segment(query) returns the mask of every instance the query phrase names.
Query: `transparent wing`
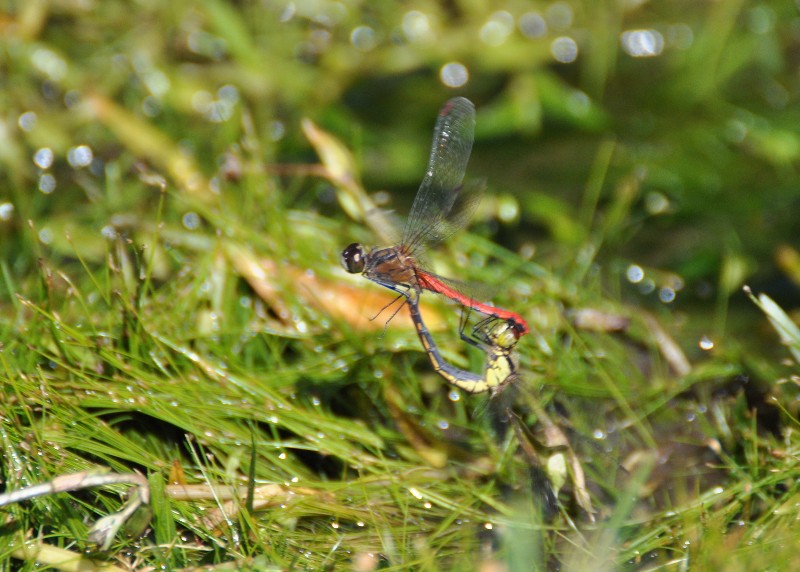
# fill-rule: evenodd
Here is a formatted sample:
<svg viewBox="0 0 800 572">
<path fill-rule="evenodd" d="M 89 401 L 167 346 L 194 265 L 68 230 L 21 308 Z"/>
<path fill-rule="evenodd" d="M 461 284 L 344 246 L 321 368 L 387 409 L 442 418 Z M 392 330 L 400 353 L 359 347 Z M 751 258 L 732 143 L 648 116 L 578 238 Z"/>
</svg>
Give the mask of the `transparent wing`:
<svg viewBox="0 0 800 572">
<path fill-rule="evenodd" d="M 483 185 L 472 185 L 465 190 L 463 183 L 466 167 L 470 156 L 474 137 L 475 107 L 467 98 L 457 97 L 449 100 L 441 109 L 436 123 L 429 161 L 426 173 L 412 205 L 403 236 L 403 245 L 412 252 L 421 250 L 423 246 L 438 243 L 466 224 L 480 198 Z"/>
</svg>

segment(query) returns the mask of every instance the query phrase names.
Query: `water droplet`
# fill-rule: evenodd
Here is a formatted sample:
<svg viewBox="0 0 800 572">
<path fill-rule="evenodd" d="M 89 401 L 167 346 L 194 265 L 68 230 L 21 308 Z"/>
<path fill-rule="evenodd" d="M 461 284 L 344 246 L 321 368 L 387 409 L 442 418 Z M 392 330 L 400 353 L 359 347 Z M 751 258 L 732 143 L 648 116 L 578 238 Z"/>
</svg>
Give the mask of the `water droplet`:
<svg viewBox="0 0 800 572">
<path fill-rule="evenodd" d="M 378 39 L 375 30 L 368 26 L 358 26 L 351 32 L 350 39 L 352 45 L 361 52 L 368 52 L 375 48 L 378 42 Z"/>
<path fill-rule="evenodd" d="M 47 169 L 51 167 L 53 163 L 54 159 L 54 154 L 52 150 L 48 147 L 44 147 L 39 149 L 34 153 L 33 160 L 38 167 L 42 169 Z"/>
<path fill-rule="evenodd" d="M 80 104 L 82 100 L 82 95 L 80 91 L 73 89 L 66 92 L 63 99 L 66 107 L 71 109 L 74 108 Z"/>
<path fill-rule="evenodd" d="M 498 211 L 497 215 L 499 220 L 505 223 L 509 223 L 514 221 L 520 216 L 519 204 L 515 198 L 511 197 L 506 197 L 501 199 L 498 206 Z"/>
<path fill-rule="evenodd" d="M 512 15 L 506 11 L 497 11 L 491 15 L 489 19 L 481 28 L 479 35 L 481 41 L 490 46 L 498 46 L 504 43 L 514 29 L 514 20 Z"/>
<path fill-rule="evenodd" d="M 630 282 L 635 284 L 639 283 L 644 279 L 645 275 L 643 268 L 635 264 L 631 264 L 626 271 L 626 276 L 629 281 Z"/>
<path fill-rule="evenodd" d="M 671 303 L 675 300 L 676 296 L 676 291 L 669 287 L 663 287 L 659 289 L 658 296 L 659 300 L 664 303 Z"/>
<path fill-rule="evenodd" d="M 57 82 L 65 77 L 67 70 L 67 64 L 59 55 L 49 49 L 39 48 L 34 51 L 31 57 L 32 64 L 40 71 L 48 76 L 50 80 Z"/>
<path fill-rule="evenodd" d="M 556 2 L 548 7 L 545 14 L 550 27 L 557 31 L 564 31 L 570 28 L 573 22 L 573 11 L 570 5 L 565 2 Z"/>
<path fill-rule="evenodd" d="M 290 21 L 296 13 L 296 6 L 294 2 L 289 2 L 286 6 L 284 10 L 279 17 L 279 22 L 284 23 Z"/>
<path fill-rule="evenodd" d="M 709 337 L 704 335 L 701 338 L 699 342 L 699 347 L 703 350 L 707 351 L 712 350 L 715 346 L 714 342 Z"/>
<path fill-rule="evenodd" d="M 205 114 L 213 101 L 213 97 L 211 93 L 205 90 L 198 90 L 192 95 L 191 100 L 192 108 L 197 112 Z"/>
<path fill-rule="evenodd" d="M 590 109 L 591 100 L 585 92 L 578 90 L 573 90 L 566 102 L 568 110 L 574 115 L 579 116 L 586 115 Z"/>
<path fill-rule="evenodd" d="M 67 157 L 68 161 L 73 168 L 82 168 L 90 165 L 93 159 L 93 153 L 91 149 L 88 145 L 80 145 L 71 148 L 68 150 Z"/>
<path fill-rule="evenodd" d="M 654 57 L 662 54 L 664 46 L 664 39 L 661 33 L 653 29 L 645 29 L 643 30 L 634 30 L 626 31 L 621 34 L 621 43 L 624 51 L 633 57 Z"/>
<path fill-rule="evenodd" d="M 546 35 L 547 31 L 547 25 L 543 17 L 537 12 L 533 11 L 524 13 L 519 20 L 519 28 L 523 35 L 529 38 L 540 38 Z"/>
<path fill-rule="evenodd" d="M 185 228 L 192 230 L 196 230 L 200 225 L 201 221 L 200 217 L 197 213 L 193 212 L 187 212 L 182 218 L 182 222 Z"/>
<path fill-rule="evenodd" d="M 461 395 L 459 391 L 455 389 L 454 389 L 449 392 L 448 397 L 452 402 L 456 402 L 460 401 L 461 397 Z"/>
<path fill-rule="evenodd" d="M 24 131 L 29 132 L 33 130 L 37 122 L 38 118 L 36 113 L 32 111 L 28 111 L 21 114 L 18 119 L 18 124 L 20 128 Z"/>
<path fill-rule="evenodd" d="M 213 35 L 203 31 L 198 30 L 190 33 L 187 40 L 187 44 L 190 50 L 198 54 L 206 56 L 212 59 L 218 60 L 225 56 L 227 49 L 227 44 L 224 39 Z"/>
<path fill-rule="evenodd" d="M 14 205 L 9 202 L 0 203 L 0 220 L 7 221 L 11 219 L 13 215 L 14 211 Z"/>
<path fill-rule="evenodd" d="M 440 420 L 437 424 L 438 427 L 443 430 L 447 430 L 449 427 L 449 422 L 445 420 Z"/>
<path fill-rule="evenodd" d="M 429 19 L 427 15 L 417 10 L 412 10 L 403 15 L 402 21 L 402 29 L 404 34 L 409 41 L 413 43 L 431 40 L 433 35 Z"/>
<path fill-rule="evenodd" d="M 639 291 L 643 294 L 649 294 L 654 291 L 656 286 L 654 281 L 649 278 L 644 278 L 639 284 Z"/>
<path fill-rule="evenodd" d="M 645 208 L 648 213 L 652 215 L 658 215 L 667 213 L 669 211 L 670 203 L 668 198 L 662 192 L 648 192 L 645 198 Z"/>
<path fill-rule="evenodd" d="M 551 44 L 551 53 L 556 61 L 563 63 L 572 63 L 577 59 L 578 53 L 578 47 L 576 42 L 571 38 L 564 35 L 553 40 Z"/>
<path fill-rule="evenodd" d="M 43 228 L 38 234 L 40 241 L 45 244 L 50 244 L 53 239 L 53 235 L 52 231 L 48 228 Z"/>
<path fill-rule="evenodd" d="M 45 194 L 51 194 L 55 190 L 56 186 L 56 180 L 54 176 L 49 173 L 45 173 L 40 176 L 38 188 L 41 192 Z"/>
<path fill-rule="evenodd" d="M 469 79 L 469 73 L 467 69 L 463 64 L 456 62 L 450 62 L 443 66 L 440 71 L 440 79 L 444 85 L 455 88 L 457 87 L 461 87 L 467 83 Z"/>
<path fill-rule="evenodd" d="M 269 136 L 272 141 L 277 141 L 281 140 L 284 136 L 286 131 L 284 124 L 280 121 L 272 121 L 269 125 Z"/>
</svg>

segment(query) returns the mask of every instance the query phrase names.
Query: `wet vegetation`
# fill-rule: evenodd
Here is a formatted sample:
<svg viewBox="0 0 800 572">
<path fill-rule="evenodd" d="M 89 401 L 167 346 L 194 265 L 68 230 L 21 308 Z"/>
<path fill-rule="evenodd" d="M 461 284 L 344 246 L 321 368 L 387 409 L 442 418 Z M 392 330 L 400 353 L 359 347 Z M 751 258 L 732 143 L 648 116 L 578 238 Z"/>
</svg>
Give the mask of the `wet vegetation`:
<svg viewBox="0 0 800 572">
<path fill-rule="evenodd" d="M 49 482 L 47 494 L 2 507 L 1 569 L 188 568 L 414 570 L 708 570 L 797 569 L 799 331 L 792 318 L 800 290 L 798 9 L 789 2 L 370 2 L 145 2 L 44 1 L 9 3 L 0 15 L 0 400 L 3 493 Z M 404 308 L 388 323 L 392 293 L 339 267 L 339 253 L 349 243 L 387 244 L 396 215 L 406 214 L 425 169 L 436 112 L 454 94 L 469 97 L 477 107 L 476 136 L 467 178 L 486 178 L 487 189 L 468 229 L 428 253 L 427 264 L 444 275 L 479 284 L 495 304 L 524 315 L 534 330 L 517 344 L 521 374 L 514 384 L 493 398 L 456 391 L 432 371 Z M 480 372 L 485 356 L 459 339 L 459 309 L 425 292 L 421 309 L 446 360 L 460 368 Z"/>
</svg>

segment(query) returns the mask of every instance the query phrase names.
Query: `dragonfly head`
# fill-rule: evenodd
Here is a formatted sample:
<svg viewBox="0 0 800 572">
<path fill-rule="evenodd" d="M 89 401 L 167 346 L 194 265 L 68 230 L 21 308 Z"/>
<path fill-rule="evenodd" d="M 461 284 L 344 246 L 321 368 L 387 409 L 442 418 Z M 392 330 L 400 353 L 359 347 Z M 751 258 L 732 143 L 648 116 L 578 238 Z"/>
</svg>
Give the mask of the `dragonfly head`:
<svg viewBox="0 0 800 572">
<path fill-rule="evenodd" d="M 518 342 L 520 335 L 519 331 L 515 325 L 509 321 L 499 321 L 493 325 L 487 333 L 487 338 L 491 345 L 497 348 L 508 349 L 512 349 Z"/>
<path fill-rule="evenodd" d="M 366 253 L 363 245 L 356 243 L 352 243 L 343 250 L 340 258 L 343 267 L 350 273 L 362 273 L 365 266 L 365 259 Z"/>
</svg>

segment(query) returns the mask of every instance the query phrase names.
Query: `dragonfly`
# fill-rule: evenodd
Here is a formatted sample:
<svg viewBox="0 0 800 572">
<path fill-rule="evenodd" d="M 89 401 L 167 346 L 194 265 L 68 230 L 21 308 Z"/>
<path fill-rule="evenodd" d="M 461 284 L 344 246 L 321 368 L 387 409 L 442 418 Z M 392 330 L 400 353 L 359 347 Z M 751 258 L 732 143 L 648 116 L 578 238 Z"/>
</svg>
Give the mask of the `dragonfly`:
<svg viewBox="0 0 800 572">
<path fill-rule="evenodd" d="M 444 359 L 423 320 L 419 308 L 417 294 L 409 294 L 407 302 L 412 320 L 424 349 L 434 370 L 447 381 L 469 393 L 482 393 L 488 391 L 496 394 L 508 383 L 516 379 L 518 363 L 512 353 L 519 339 L 518 329 L 511 322 L 490 316 L 476 324 L 471 337 L 466 335 L 462 327 L 461 337 L 486 352 L 486 360 L 482 375 L 457 368 Z"/>
<path fill-rule="evenodd" d="M 343 267 L 350 273 L 360 273 L 370 280 L 394 291 L 410 300 L 407 294 L 412 291 L 418 294 L 423 290 L 432 291 L 456 301 L 466 308 L 506 322 L 514 329 L 518 337 L 530 332 L 528 324 L 519 314 L 483 303 L 461 292 L 454 282 L 425 270 L 418 261 L 425 250 L 443 241 L 467 223 L 481 195 L 475 187 L 466 190 L 463 181 L 474 138 L 475 108 L 471 101 L 463 97 L 455 97 L 446 102 L 440 111 L 436 122 L 430 155 L 426 172 L 412 205 L 400 242 L 396 245 L 368 250 L 361 243 L 352 243 L 342 251 L 341 260 Z"/>
</svg>

